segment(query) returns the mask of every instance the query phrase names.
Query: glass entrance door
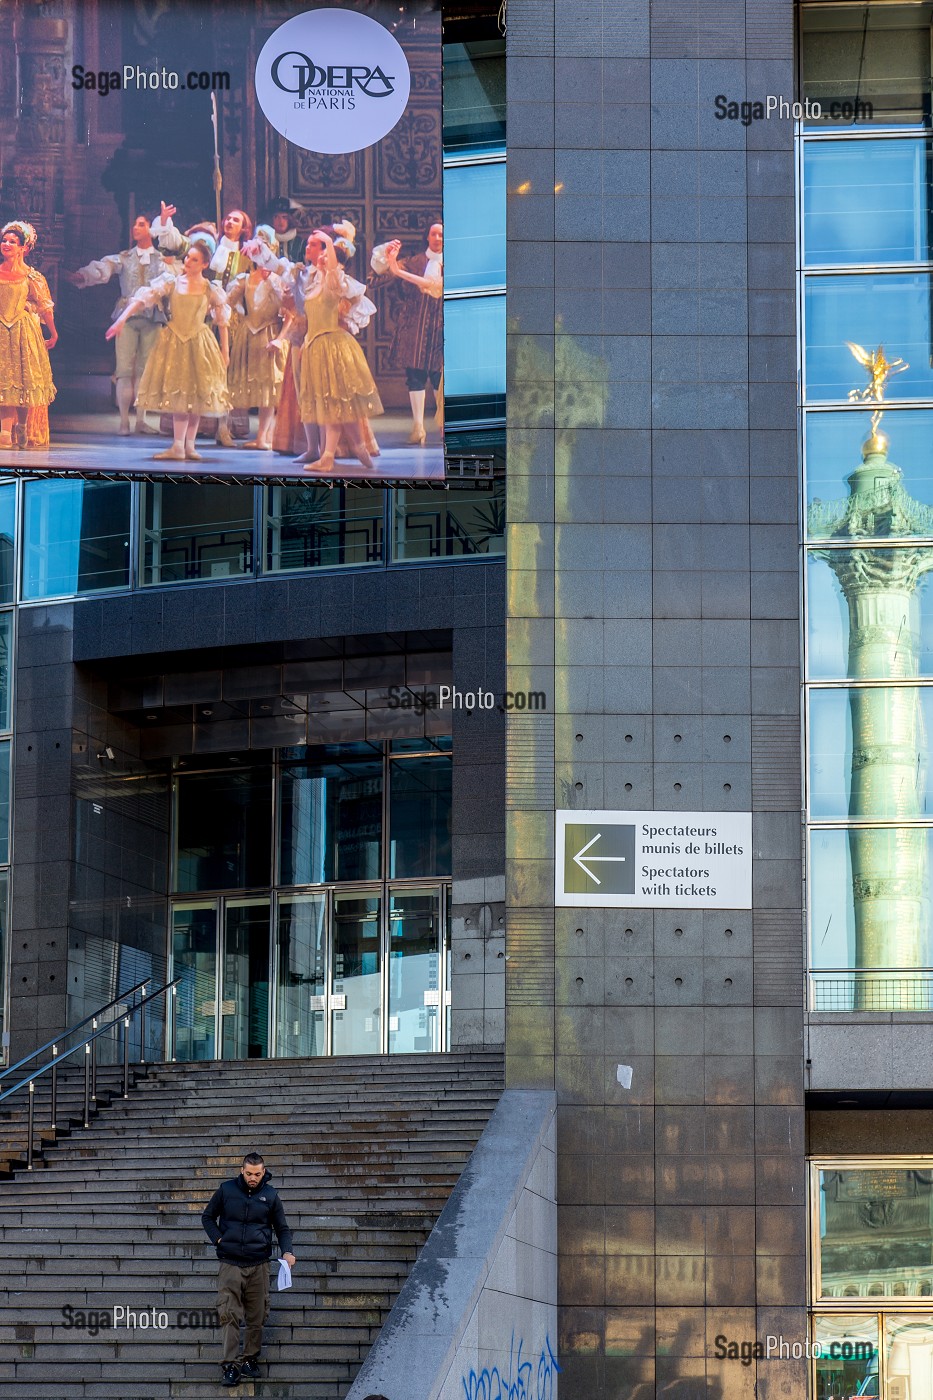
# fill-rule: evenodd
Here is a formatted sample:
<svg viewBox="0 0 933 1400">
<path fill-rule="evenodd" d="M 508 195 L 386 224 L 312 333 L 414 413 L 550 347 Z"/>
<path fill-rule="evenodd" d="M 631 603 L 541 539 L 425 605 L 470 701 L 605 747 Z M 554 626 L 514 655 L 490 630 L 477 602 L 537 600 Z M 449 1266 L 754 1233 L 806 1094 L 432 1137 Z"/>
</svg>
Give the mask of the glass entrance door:
<svg viewBox="0 0 933 1400">
<path fill-rule="evenodd" d="M 249 898 L 240 900 L 224 900 L 222 975 L 220 998 L 221 1059 L 266 1058 L 269 1053 L 270 928 L 269 921 L 270 906 L 267 898 Z"/>
<path fill-rule="evenodd" d="M 172 1055 L 179 1061 L 258 1058 L 269 1054 L 270 929 L 268 899 L 260 897 L 192 902 L 173 906 L 173 976 L 181 978 L 176 996 Z"/>
<path fill-rule="evenodd" d="M 388 974 L 388 1048 L 390 1053 L 412 1053 L 433 1052 L 440 1048 L 441 1005 L 443 997 L 440 936 L 440 889 L 408 889 L 391 895 L 389 915 Z"/>
<path fill-rule="evenodd" d="M 275 1053 L 280 1056 L 297 1057 L 314 1056 L 326 1054 L 326 976 L 325 972 L 326 894 L 280 896 L 278 903 L 277 934 L 276 1027 Z"/>
<path fill-rule="evenodd" d="M 212 901 L 177 905 L 173 908 L 172 929 L 173 976 L 180 978 L 174 1002 L 174 1044 L 171 1052 L 174 1059 L 181 1061 L 211 1060 L 216 1058 L 217 1030 L 217 905 Z"/>
<path fill-rule="evenodd" d="M 377 1054 L 381 1053 L 381 899 L 377 896 L 352 897 L 340 895 L 333 899 L 333 937 L 331 1009 L 332 1013 L 332 1053 L 336 1055 Z"/>
</svg>

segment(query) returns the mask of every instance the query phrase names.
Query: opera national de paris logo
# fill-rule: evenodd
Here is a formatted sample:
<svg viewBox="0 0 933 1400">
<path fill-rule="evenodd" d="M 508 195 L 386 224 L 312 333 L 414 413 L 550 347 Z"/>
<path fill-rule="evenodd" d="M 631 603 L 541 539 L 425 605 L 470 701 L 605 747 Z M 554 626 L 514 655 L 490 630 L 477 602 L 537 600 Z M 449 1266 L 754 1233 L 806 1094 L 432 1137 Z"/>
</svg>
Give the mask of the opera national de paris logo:
<svg viewBox="0 0 933 1400">
<path fill-rule="evenodd" d="M 377 143 L 398 123 L 408 103 L 411 73 L 403 49 L 391 33 L 376 20 L 352 10 L 320 9 L 293 16 L 273 33 L 258 56 L 255 79 L 257 99 L 269 123 L 290 142 L 307 150 L 328 154 L 350 153 Z"/>
</svg>

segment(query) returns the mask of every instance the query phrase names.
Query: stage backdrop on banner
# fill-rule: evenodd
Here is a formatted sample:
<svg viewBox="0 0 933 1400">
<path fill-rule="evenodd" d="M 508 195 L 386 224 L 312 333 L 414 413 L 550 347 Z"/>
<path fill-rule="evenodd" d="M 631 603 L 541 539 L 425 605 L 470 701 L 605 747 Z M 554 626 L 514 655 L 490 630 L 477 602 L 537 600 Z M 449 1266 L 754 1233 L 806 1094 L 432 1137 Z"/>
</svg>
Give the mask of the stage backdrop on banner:
<svg viewBox="0 0 933 1400">
<path fill-rule="evenodd" d="M 156 6 L 104 0 L 64 0 L 53 15 L 25 0 L 11 0 L 0 61 L 0 97 L 11 119 L 0 128 L 1 222 L 22 221 L 35 228 L 35 247 L 8 247 L 0 267 L 0 384 L 0 470 L 156 477 L 161 474 L 262 479 L 419 479 L 443 477 L 442 351 L 442 99 L 440 14 L 433 3 L 324 5 L 238 0 L 168 0 Z M 216 254 L 210 276 L 233 305 L 228 383 L 218 382 L 216 356 L 198 370 L 184 408 L 203 409 L 195 451 L 204 460 L 155 460 L 155 454 L 174 450 L 179 383 L 160 340 L 181 330 L 161 328 L 173 312 L 169 297 L 130 322 L 115 342 L 104 339 L 122 292 L 162 271 L 173 241 L 196 224 L 221 222 L 230 210 L 244 210 L 253 229 L 276 218 L 282 255 L 301 263 L 313 229 L 350 223 L 337 246 L 352 286 L 339 307 L 339 325 L 354 337 L 335 358 L 340 370 L 325 399 L 299 395 L 302 324 L 284 327 L 296 347 L 265 352 L 265 341 L 279 339 L 294 277 L 230 286 L 253 262 Z M 308 445 L 299 410 L 313 402 L 319 419 L 345 395 L 363 414 L 342 429 L 334 460 L 309 473 L 291 460 Z M 162 201 L 175 206 L 174 227 L 151 251 L 133 240 L 138 216 L 156 217 Z M 277 365 L 270 388 L 261 357 L 245 358 L 245 336 Z M 224 416 L 218 390 L 234 393 L 236 408 Z M 53 322 L 58 339 L 46 358 L 37 336 L 50 340 Z M 326 423 L 310 445 L 326 451 Z M 259 435 L 278 450 L 246 448 Z M 141 378 L 146 418 L 134 403 Z M 317 347 L 315 364 L 334 367 Z"/>
</svg>

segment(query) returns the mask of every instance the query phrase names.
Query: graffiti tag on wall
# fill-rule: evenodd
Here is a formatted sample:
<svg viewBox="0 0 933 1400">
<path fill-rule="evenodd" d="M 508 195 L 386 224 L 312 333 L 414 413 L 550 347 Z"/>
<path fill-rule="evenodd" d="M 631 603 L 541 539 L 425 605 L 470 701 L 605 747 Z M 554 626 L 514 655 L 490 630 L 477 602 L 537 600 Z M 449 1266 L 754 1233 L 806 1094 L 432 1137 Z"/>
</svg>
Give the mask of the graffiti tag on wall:
<svg viewBox="0 0 933 1400">
<path fill-rule="evenodd" d="M 469 1375 L 462 1378 L 464 1400 L 554 1400 L 556 1393 L 556 1377 L 560 1370 L 547 1334 L 536 1364 L 531 1360 L 523 1359 L 524 1339 L 519 1339 L 517 1349 L 513 1330 L 507 1369 L 484 1367 L 482 1371 L 470 1370 Z"/>
</svg>

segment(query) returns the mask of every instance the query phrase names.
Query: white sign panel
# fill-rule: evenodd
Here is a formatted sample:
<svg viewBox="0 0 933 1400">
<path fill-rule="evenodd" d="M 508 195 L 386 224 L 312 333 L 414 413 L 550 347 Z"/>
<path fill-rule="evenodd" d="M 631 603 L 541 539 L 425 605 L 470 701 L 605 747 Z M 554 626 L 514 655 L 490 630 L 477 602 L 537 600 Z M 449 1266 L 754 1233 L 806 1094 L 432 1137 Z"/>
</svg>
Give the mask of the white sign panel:
<svg viewBox="0 0 933 1400">
<path fill-rule="evenodd" d="M 751 908 L 751 813 L 558 810 L 556 814 L 556 883 L 555 902 L 558 907 L 583 907 L 732 909 Z"/>
<path fill-rule="evenodd" d="M 398 123 L 407 106 L 410 90 L 410 70 L 402 47 L 382 24 L 353 10 L 321 9 L 294 15 L 273 33 L 259 55 L 255 77 L 257 100 L 267 120 L 290 142 L 309 151 L 332 154 L 353 152 L 377 143 Z"/>
</svg>

